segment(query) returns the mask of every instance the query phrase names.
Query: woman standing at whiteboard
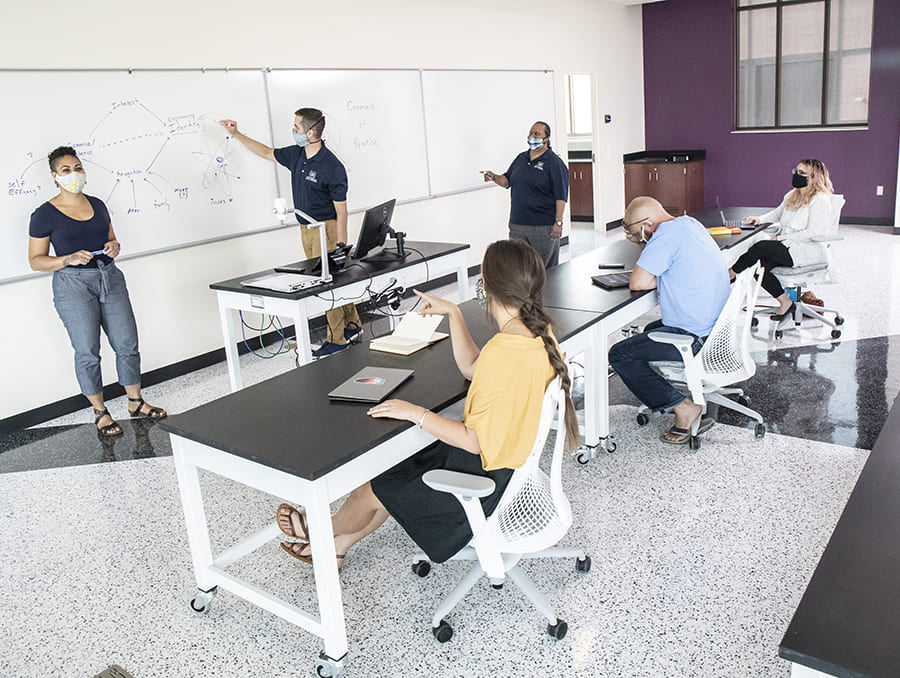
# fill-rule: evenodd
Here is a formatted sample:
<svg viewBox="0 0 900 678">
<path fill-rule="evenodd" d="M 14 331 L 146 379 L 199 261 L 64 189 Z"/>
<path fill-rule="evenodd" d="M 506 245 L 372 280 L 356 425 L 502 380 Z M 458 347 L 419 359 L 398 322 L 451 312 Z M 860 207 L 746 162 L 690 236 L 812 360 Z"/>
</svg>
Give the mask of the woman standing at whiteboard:
<svg viewBox="0 0 900 678">
<path fill-rule="evenodd" d="M 124 277 L 113 261 L 120 250 L 106 206 L 100 199 L 82 193 L 87 177 L 73 147 L 59 147 L 48 155 L 52 178 L 59 187 L 59 194 L 40 206 L 32 213 L 29 231 L 29 264 L 34 271 L 53 272 L 52 286 L 55 307 L 66 329 L 75 352 L 75 371 L 80 388 L 93 407 L 98 434 L 104 437 L 118 436 L 124 432 L 105 408 L 100 367 L 100 329 L 104 330 L 115 353 L 118 378 L 128 395 L 130 417 L 158 419 L 166 416 L 166 411 L 148 404 L 141 398 L 140 369 L 137 329 Z M 51 243 L 56 256 L 48 255 Z"/>
<path fill-rule="evenodd" d="M 483 171 L 484 181 L 492 181 L 502 187 L 511 189 L 511 206 L 509 222 L 509 237 L 526 241 L 538 252 L 547 268 L 557 265 L 559 258 L 559 242 L 562 234 L 563 216 L 568 196 L 569 184 L 568 169 L 560 157 L 552 151 L 550 144 L 551 126 L 539 120 L 532 125 L 527 138 L 528 150 L 518 154 L 504 174 L 496 174 L 491 171 Z"/>
</svg>

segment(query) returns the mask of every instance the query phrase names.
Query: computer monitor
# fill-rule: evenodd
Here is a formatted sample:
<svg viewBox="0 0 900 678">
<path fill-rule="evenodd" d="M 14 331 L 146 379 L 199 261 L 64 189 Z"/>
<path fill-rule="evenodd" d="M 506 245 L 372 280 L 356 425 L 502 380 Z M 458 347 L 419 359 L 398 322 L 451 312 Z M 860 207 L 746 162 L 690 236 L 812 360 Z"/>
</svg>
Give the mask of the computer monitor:
<svg viewBox="0 0 900 678">
<path fill-rule="evenodd" d="M 392 261 L 405 258 L 406 254 L 402 248 L 402 238 L 398 238 L 398 247 L 396 251 L 383 249 L 370 254 L 373 249 L 384 245 L 388 235 L 396 235 L 390 225 L 396 200 L 392 199 L 384 203 L 366 210 L 359 234 L 357 245 L 353 255 L 354 259 L 366 261 Z"/>
</svg>

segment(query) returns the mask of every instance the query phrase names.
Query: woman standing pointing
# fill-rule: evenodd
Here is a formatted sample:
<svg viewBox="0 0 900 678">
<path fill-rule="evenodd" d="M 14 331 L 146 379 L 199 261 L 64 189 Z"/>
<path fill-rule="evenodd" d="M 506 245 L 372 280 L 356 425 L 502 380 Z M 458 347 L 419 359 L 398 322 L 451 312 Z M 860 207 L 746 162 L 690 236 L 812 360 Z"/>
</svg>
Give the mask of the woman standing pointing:
<svg viewBox="0 0 900 678">
<path fill-rule="evenodd" d="M 568 196 L 569 178 L 567 166 L 550 147 L 550 125 L 539 120 L 531 126 L 527 141 L 529 149 L 518 155 L 504 174 L 496 174 L 491 171 L 483 171 L 484 181 L 492 181 L 502 187 L 511 189 L 511 207 L 509 221 L 509 237 L 526 241 L 536 250 L 547 268 L 557 265 L 559 258 L 559 242 L 562 234 L 563 216 Z"/>
</svg>

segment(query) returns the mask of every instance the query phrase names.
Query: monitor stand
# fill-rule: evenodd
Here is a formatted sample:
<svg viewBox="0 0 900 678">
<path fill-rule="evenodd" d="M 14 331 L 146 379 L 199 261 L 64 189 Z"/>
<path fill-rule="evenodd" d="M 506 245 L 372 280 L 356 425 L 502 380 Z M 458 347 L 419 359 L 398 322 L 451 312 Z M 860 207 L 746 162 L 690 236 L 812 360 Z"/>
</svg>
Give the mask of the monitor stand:
<svg viewBox="0 0 900 678">
<path fill-rule="evenodd" d="M 393 249 L 382 248 L 382 249 L 366 256 L 361 259 L 362 262 L 371 263 L 385 263 L 403 261 L 408 256 L 408 252 L 399 253 L 399 252 Z"/>
<path fill-rule="evenodd" d="M 402 261 L 407 257 L 408 253 L 405 249 L 405 233 L 391 231 L 396 240 L 396 250 L 388 250 L 385 246 L 380 251 L 367 255 L 360 260 L 368 263 L 391 262 Z"/>
</svg>

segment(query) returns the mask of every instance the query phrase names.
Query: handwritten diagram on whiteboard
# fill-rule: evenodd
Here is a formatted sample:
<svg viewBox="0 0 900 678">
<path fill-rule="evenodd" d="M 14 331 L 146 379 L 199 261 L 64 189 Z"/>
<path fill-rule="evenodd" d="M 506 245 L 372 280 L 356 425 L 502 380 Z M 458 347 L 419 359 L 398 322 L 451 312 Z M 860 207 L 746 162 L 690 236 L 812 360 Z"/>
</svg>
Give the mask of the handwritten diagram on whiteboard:
<svg viewBox="0 0 900 678">
<path fill-rule="evenodd" d="M 270 164 L 247 151 L 217 123 L 224 117 L 236 117 L 268 130 L 268 114 L 261 72 L 73 72 L 69 73 L 7 72 L 0 74 L 6 101 L 0 113 L 0 121 L 8 134 L 0 170 L 6 189 L 0 197 L 0 279 L 28 273 L 26 246 L 30 213 L 56 193 L 45 155 L 60 144 L 75 147 L 88 175 L 85 191 L 106 201 L 124 255 L 155 250 L 262 228 L 275 223 L 270 207 L 277 188 Z"/>
</svg>

